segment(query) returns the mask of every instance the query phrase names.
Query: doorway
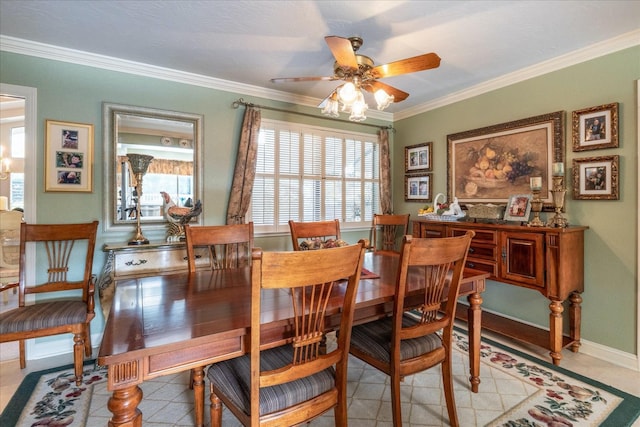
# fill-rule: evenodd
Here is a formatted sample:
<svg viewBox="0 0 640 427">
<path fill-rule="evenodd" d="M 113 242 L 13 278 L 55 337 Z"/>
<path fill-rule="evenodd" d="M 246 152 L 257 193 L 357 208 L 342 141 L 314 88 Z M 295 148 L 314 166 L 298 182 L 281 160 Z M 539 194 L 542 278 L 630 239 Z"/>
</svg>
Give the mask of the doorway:
<svg viewBox="0 0 640 427">
<path fill-rule="evenodd" d="M 36 169 L 37 161 L 36 156 L 25 156 L 24 153 L 37 153 L 36 147 L 37 135 L 37 92 L 35 88 L 0 83 L 0 144 L 2 148 L 2 164 L 0 168 L 0 209 L 10 211 L 14 209 L 23 210 L 23 219 L 28 222 L 36 223 L 36 190 L 37 178 Z M 0 293 L 0 311 L 5 311 L 17 305 L 17 293 L 13 289 Z M 18 342 L 0 344 L 0 361 L 18 358 Z M 33 265 L 28 265 L 27 272 L 27 280 L 33 280 L 32 274 L 34 270 Z M 3 239 L 7 244 L 9 249 L 15 249 L 15 243 L 9 239 Z M 35 262 L 33 254 L 27 256 L 28 264 Z M 7 271 L 13 266 L 3 264 L 0 269 Z M 29 340 L 26 347 L 28 353 L 33 340 Z M 0 270 L 0 276 L 3 284 L 7 278 L 3 278 Z"/>
</svg>

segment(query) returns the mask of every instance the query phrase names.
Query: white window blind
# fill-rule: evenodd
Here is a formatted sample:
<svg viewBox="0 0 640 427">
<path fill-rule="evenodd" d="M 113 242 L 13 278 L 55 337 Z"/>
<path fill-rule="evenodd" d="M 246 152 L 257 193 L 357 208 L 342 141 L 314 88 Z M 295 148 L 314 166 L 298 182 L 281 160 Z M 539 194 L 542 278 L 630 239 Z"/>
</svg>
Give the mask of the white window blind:
<svg viewBox="0 0 640 427">
<path fill-rule="evenodd" d="M 369 225 L 374 212 L 379 211 L 379 148 L 376 135 L 347 132 L 263 119 L 259 135 L 256 174 L 252 195 L 252 206 L 249 214 L 257 232 L 289 232 L 288 221 L 315 221 L 339 219 L 343 228 Z"/>
</svg>

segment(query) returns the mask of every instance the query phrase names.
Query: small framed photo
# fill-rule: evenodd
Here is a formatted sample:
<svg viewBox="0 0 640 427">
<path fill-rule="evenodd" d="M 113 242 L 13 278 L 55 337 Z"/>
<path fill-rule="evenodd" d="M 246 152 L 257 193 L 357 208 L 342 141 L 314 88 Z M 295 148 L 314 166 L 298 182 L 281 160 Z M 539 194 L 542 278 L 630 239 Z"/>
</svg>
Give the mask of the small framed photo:
<svg viewBox="0 0 640 427">
<path fill-rule="evenodd" d="M 529 218 L 531 207 L 532 194 L 518 194 L 510 196 L 505 210 L 504 219 L 506 221 L 514 221 L 527 222 Z"/>
<path fill-rule="evenodd" d="M 573 198 L 580 200 L 619 200 L 619 186 L 618 182 L 619 168 L 619 155 L 612 156 L 593 157 L 580 159 L 573 159 Z"/>
<path fill-rule="evenodd" d="M 405 147 L 405 172 L 420 171 L 431 171 L 432 167 L 432 142 L 419 144 Z"/>
<path fill-rule="evenodd" d="M 405 176 L 405 201 L 428 202 L 432 202 L 432 185 L 431 174 L 414 174 Z"/>
<path fill-rule="evenodd" d="M 46 120 L 45 137 L 45 192 L 93 192 L 92 169 L 93 165 L 94 129 L 93 125 L 87 124 Z"/>
<path fill-rule="evenodd" d="M 608 104 L 579 110 L 572 112 L 572 125 L 573 147 L 574 152 L 608 148 L 618 148 L 618 103 Z"/>
</svg>

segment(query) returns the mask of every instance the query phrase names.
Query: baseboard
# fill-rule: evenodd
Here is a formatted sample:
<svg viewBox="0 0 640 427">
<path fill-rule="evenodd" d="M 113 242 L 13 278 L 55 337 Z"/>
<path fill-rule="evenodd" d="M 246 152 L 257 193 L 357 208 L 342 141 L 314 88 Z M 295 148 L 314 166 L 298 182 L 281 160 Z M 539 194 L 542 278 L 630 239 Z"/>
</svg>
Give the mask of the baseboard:
<svg viewBox="0 0 640 427">
<path fill-rule="evenodd" d="M 635 371 L 640 371 L 640 364 L 639 356 L 631 353 L 626 352 L 583 339 L 581 339 L 580 353 L 594 357 L 621 367 Z M 530 326 L 543 330 L 549 331 L 548 326 L 540 325 L 530 322 L 495 311 L 483 308 L 482 311 L 490 313 Z M 460 302 L 459 305 L 465 306 L 468 304 Z"/>
<path fill-rule="evenodd" d="M 73 336 L 69 334 L 62 334 L 60 335 L 52 336 L 45 339 L 34 339 L 28 340 L 26 344 L 27 360 L 36 360 L 73 353 Z M 98 347 L 102 340 L 102 333 L 95 333 L 90 336 L 94 352 Z"/>
</svg>

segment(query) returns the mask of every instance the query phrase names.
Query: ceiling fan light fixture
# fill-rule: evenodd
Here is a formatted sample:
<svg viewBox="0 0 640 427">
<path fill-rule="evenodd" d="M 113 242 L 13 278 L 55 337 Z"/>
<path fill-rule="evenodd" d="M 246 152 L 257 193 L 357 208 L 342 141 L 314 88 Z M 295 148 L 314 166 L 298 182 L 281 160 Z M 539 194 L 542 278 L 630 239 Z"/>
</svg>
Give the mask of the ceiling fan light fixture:
<svg viewBox="0 0 640 427">
<path fill-rule="evenodd" d="M 339 101 L 338 103 L 336 92 L 335 92 L 327 99 L 325 104 L 321 111 L 323 115 L 325 115 L 334 118 L 339 118 Z"/>
<path fill-rule="evenodd" d="M 392 95 L 387 94 L 387 92 L 382 89 L 378 89 L 374 94 L 375 99 L 377 103 L 377 109 L 382 111 L 383 110 L 387 108 L 390 104 L 394 102 L 394 96 Z"/>
<path fill-rule="evenodd" d="M 365 114 L 368 108 L 368 106 L 365 101 L 362 92 L 358 90 L 358 94 L 356 99 L 351 106 L 351 113 L 349 119 L 351 121 L 358 122 L 363 121 L 367 118 Z"/>
<path fill-rule="evenodd" d="M 338 88 L 337 91 L 339 101 L 345 106 L 350 106 L 356 99 L 357 95 L 359 91 L 356 87 L 353 82 L 347 82 Z"/>
</svg>

